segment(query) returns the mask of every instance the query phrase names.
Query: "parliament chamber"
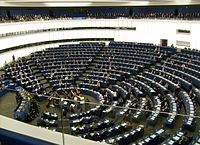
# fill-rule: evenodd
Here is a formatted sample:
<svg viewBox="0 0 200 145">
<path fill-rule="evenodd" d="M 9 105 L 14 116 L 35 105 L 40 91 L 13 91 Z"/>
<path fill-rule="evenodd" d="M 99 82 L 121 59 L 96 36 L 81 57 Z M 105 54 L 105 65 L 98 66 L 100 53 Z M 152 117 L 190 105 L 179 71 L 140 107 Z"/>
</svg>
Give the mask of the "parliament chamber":
<svg viewBox="0 0 200 145">
<path fill-rule="evenodd" d="M 25 144 L 32 145 L 67 144 L 74 145 L 78 144 L 93 145 L 97 144 L 138 145 L 196 145 L 200 144 L 200 66 L 200 21 L 200 6 L 148 6 L 137 7 L 108 7 L 58 8 L 10 8 L 0 7 L 0 110 L 0 145 L 17 144 L 21 145 Z"/>
</svg>

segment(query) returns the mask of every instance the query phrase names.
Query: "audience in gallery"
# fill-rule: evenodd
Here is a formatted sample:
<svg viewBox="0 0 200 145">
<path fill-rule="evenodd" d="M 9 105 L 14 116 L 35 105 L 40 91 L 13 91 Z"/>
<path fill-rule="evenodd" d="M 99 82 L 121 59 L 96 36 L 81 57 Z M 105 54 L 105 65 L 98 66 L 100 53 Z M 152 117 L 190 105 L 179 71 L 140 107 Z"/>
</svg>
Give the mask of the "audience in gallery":
<svg viewBox="0 0 200 145">
<path fill-rule="evenodd" d="M 11 17 L 5 16 L 1 16 L 0 14 L 0 23 L 16 22 L 33 21 L 40 21 L 56 19 L 65 19 L 84 18 L 122 18 L 139 19 L 172 19 L 191 20 L 197 20 L 200 18 L 200 14 L 199 12 L 187 13 L 179 13 L 175 15 L 174 13 L 165 13 L 159 12 L 143 13 L 139 13 L 139 12 L 131 14 L 116 13 L 116 12 L 107 13 L 101 12 L 102 13 L 94 12 L 88 12 L 86 14 L 74 17 L 73 15 L 65 15 L 55 16 L 51 16 L 47 14 L 43 15 L 23 15 L 9 16 Z"/>
</svg>

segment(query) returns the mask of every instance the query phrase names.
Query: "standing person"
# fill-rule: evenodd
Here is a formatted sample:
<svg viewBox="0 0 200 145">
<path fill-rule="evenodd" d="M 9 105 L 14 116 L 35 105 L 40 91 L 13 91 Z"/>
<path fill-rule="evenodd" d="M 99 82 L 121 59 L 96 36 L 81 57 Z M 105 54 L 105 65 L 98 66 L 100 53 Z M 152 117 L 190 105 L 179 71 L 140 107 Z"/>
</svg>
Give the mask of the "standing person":
<svg viewBox="0 0 200 145">
<path fill-rule="evenodd" d="M 99 89 L 101 85 L 99 79 L 97 82 L 97 86 Z"/>
<path fill-rule="evenodd" d="M 67 115 L 67 109 L 65 108 L 63 109 L 62 110 L 64 120 L 65 119 Z"/>
<path fill-rule="evenodd" d="M 85 100 L 84 95 L 83 97 L 80 93 L 79 96 L 78 96 L 80 101 L 79 105 L 80 103 L 80 111 L 81 109 L 80 113 L 81 112 L 85 111 Z"/>
<path fill-rule="evenodd" d="M 12 57 L 12 58 L 15 63 L 15 58 L 14 53 Z"/>
<path fill-rule="evenodd" d="M 79 102 L 78 101 L 77 95 L 74 95 L 77 93 L 73 92 L 76 93 L 72 96 L 74 96 L 73 100 L 74 98 L 74 105 L 75 103 L 74 109 L 77 114 Z"/>
</svg>

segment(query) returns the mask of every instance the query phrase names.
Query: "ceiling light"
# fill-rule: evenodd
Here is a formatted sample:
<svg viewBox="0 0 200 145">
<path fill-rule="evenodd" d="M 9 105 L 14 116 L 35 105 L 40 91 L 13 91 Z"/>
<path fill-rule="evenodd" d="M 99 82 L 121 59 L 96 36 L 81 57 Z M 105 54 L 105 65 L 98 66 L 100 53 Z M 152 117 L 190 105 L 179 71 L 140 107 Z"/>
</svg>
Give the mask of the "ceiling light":
<svg viewBox="0 0 200 145">
<path fill-rule="evenodd" d="M 62 2 L 58 3 L 54 2 L 48 2 L 43 4 L 46 6 L 51 7 L 65 7 L 80 6 L 89 6 L 93 3 L 89 2 L 74 2 L 76 3 L 72 2 Z"/>
</svg>

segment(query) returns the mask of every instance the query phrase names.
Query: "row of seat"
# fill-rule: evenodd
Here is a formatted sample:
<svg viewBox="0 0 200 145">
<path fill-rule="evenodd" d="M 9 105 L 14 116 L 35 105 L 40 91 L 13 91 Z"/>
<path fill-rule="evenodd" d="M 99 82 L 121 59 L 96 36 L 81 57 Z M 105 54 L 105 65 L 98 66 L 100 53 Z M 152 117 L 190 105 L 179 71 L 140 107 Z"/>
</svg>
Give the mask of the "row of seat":
<svg viewBox="0 0 200 145">
<path fill-rule="evenodd" d="M 94 123 L 94 122 L 90 124 L 85 124 L 81 126 L 82 125 L 75 126 L 71 126 L 71 130 L 73 134 L 82 134 L 84 131 L 84 133 L 98 131 L 98 130 L 102 130 L 103 129 L 111 126 L 114 125 L 114 122 L 107 119 L 106 119 L 99 121 Z"/>
<path fill-rule="evenodd" d="M 18 61 L 14 64 L 7 67 L 7 77 L 14 80 L 15 83 L 25 88 L 30 92 L 36 93 L 38 87 L 44 91 L 47 89 L 46 84 L 42 81 L 47 81 L 54 90 L 61 94 L 65 92 L 76 91 L 72 86 L 74 77 L 81 82 L 77 84 L 77 88 L 81 93 L 95 98 L 99 104 L 90 110 L 84 110 L 84 112 L 76 112 L 70 116 L 70 125 L 72 134 L 78 134 L 82 137 L 98 141 L 106 140 L 108 142 L 121 144 L 134 142 L 139 139 L 138 144 L 158 144 L 160 137 L 165 131 L 165 129 L 160 129 L 142 138 L 144 133 L 135 140 L 136 129 L 131 130 L 132 125 L 128 123 L 123 123 L 123 118 L 134 124 L 140 124 L 140 121 L 145 120 L 147 124 L 154 126 L 161 115 L 160 114 L 163 109 L 167 110 L 169 114 L 165 116 L 164 123 L 165 127 L 169 128 L 173 128 L 176 121 L 177 115 L 181 109 L 181 103 L 185 110 L 185 114 L 188 115 L 183 121 L 182 127 L 187 133 L 187 130 L 192 131 L 196 130 L 195 121 L 196 109 L 194 99 L 192 94 L 194 94 L 195 98 L 199 98 L 199 73 L 194 66 L 186 68 L 176 67 L 178 65 L 170 62 L 175 58 L 167 58 L 172 54 L 179 55 L 179 53 L 175 54 L 174 48 L 165 47 L 161 47 L 145 44 L 125 43 L 111 42 L 108 47 L 100 44 L 89 45 L 82 47 L 81 44 L 75 45 L 69 45 L 61 46 L 57 48 L 47 49 L 31 55 L 31 58 L 25 59 Z M 172 144 L 180 140 L 177 136 L 181 136 L 177 133 L 168 142 L 174 141 Z M 180 56 L 186 59 L 190 59 L 190 56 L 184 55 Z M 102 120 L 107 117 L 113 118 L 109 121 Z M 116 106 L 126 107 L 124 109 L 116 109 Z M 40 122 L 51 121 L 47 118 Z M 161 65 L 155 65 L 156 62 L 161 62 Z M 142 132 L 145 132 L 146 126 L 144 126 Z M 79 52 L 82 50 L 89 54 Z M 148 68 L 153 65 L 155 68 Z M 168 61 L 163 61 L 166 57 Z M 13 76 L 17 77 L 16 81 Z M 68 53 L 65 51 L 73 51 Z M 197 55 L 194 59 L 198 59 Z M 130 110 L 131 107 L 135 108 Z M 146 68 L 150 70 L 144 70 Z"/>
<path fill-rule="evenodd" d="M 186 132 L 181 129 L 178 130 L 174 133 L 161 144 L 164 145 L 169 145 L 182 144 L 181 142 L 182 138 L 186 135 Z"/>
<path fill-rule="evenodd" d="M 46 127 L 58 127 L 58 115 L 56 113 L 44 112 L 43 112 L 41 116 L 37 121 L 37 125 L 39 126 Z"/>
<path fill-rule="evenodd" d="M 117 144 L 121 145 L 128 144 L 135 141 L 144 135 L 144 126 L 142 125 L 141 125 L 137 126 L 137 127 L 130 130 L 119 135 L 117 135 L 111 138 L 106 141 L 109 144 Z"/>
<path fill-rule="evenodd" d="M 31 104 L 30 99 L 31 101 L 31 96 L 27 91 L 20 87 L 16 88 L 16 90 L 17 91 L 20 98 L 18 103 L 15 109 L 14 110 L 13 116 L 14 118 L 15 119 L 25 122 L 29 113 L 31 108 Z"/>
<path fill-rule="evenodd" d="M 157 129 L 142 139 L 138 141 L 137 140 L 137 145 L 149 145 L 153 145 L 160 144 L 160 142 L 161 138 L 165 131 L 164 129 L 160 128 L 158 129 Z M 130 144 L 132 145 L 136 145 L 135 143 Z"/>
<path fill-rule="evenodd" d="M 184 105 L 185 111 L 185 113 L 189 116 L 185 117 L 185 119 L 183 124 L 183 128 L 190 130 L 195 130 L 195 126 L 196 124 L 195 120 L 196 112 L 196 108 L 194 104 L 191 99 L 187 93 L 188 92 L 182 91 L 179 94 L 178 93 L 179 97 L 182 101 Z"/>
<path fill-rule="evenodd" d="M 122 122 L 122 123 L 118 125 L 114 125 L 112 126 L 99 131 L 88 133 L 80 135 L 81 137 L 92 140 L 99 141 L 105 140 L 105 139 L 110 137 L 115 136 L 130 129 L 131 128 L 127 126 L 129 125 L 125 122 Z"/>
</svg>

